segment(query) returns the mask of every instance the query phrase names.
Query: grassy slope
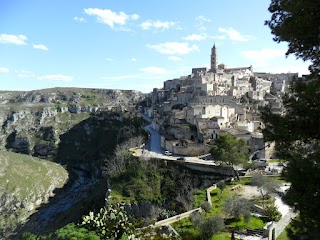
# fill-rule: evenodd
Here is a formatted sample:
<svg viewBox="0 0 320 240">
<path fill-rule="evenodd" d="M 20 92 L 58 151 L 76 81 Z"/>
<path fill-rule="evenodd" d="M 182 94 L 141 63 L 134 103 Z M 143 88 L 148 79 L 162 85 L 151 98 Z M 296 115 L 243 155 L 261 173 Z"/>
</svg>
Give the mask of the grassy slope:
<svg viewBox="0 0 320 240">
<path fill-rule="evenodd" d="M 3 151 L 0 151 L 0 188 L 7 187 L 10 192 L 14 191 L 16 196 L 17 196 L 22 200 L 26 200 L 37 196 L 36 199 L 42 195 L 48 193 L 48 189 L 53 185 L 57 187 L 62 187 L 67 179 L 68 175 L 67 171 L 60 165 L 55 163 L 26 155 Z"/>
</svg>

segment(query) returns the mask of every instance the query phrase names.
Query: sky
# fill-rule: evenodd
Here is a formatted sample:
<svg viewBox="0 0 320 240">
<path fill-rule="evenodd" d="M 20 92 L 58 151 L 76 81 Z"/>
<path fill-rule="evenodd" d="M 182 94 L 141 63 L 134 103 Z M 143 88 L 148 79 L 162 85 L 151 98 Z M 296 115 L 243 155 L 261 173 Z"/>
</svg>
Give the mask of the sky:
<svg viewBox="0 0 320 240">
<path fill-rule="evenodd" d="M 191 74 L 191 68 L 210 67 L 211 48 L 215 43 L 218 53 L 218 63 L 223 63 L 229 67 L 243 67 L 252 65 L 255 72 L 287 73 L 296 71 L 300 75 L 308 73 L 308 63 L 291 56 L 286 58 L 287 43 L 279 44 L 273 41 L 271 31 L 264 23 L 272 15 L 267 11 L 271 0 L 227 0 L 223 1 L 211 0 L 192 1 L 174 0 L 30 0 L 0 0 L 0 90 L 32 90 L 56 87 L 72 87 L 139 90 L 146 93 L 151 92 L 153 88 L 162 88 L 164 81 Z"/>
</svg>

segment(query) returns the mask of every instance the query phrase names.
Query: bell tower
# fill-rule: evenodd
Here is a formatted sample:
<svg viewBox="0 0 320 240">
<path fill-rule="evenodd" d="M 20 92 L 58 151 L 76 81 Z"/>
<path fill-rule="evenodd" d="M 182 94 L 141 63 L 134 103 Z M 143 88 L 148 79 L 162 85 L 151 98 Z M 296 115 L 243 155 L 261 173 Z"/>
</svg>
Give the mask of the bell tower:
<svg viewBox="0 0 320 240">
<path fill-rule="evenodd" d="M 216 73 L 218 68 L 218 57 L 216 48 L 215 44 L 214 44 L 211 50 L 211 67 L 210 71 Z"/>
</svg>

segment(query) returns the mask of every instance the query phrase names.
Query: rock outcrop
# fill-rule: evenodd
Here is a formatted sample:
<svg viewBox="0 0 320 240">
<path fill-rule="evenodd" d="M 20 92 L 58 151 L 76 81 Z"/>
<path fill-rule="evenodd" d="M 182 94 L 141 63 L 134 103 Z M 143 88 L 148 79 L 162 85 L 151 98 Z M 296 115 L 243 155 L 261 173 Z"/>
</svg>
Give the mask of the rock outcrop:
<svg viewBox="0 0 320 240">
<path fill-rule="evenodd" d="M 57 152 L 57 147 L 60 141 L 60 136 L 68 131 L 75 125 L 88 118 L 91 114 L 108 111 L 120 112 L 135 108 L 135 104 L 144 99 L 144 94 L 136 91 L 124 90 L 94 89 L 68 88 L 54 88 L 41 90 L 22 92 L 0 92 L 0 149 L 12 151 L 19 153 L 29 154 L 44 158 L 53 157 Z M 90 128 L 86 126 L 86 131 L 90 133 Z"/>
</svg>

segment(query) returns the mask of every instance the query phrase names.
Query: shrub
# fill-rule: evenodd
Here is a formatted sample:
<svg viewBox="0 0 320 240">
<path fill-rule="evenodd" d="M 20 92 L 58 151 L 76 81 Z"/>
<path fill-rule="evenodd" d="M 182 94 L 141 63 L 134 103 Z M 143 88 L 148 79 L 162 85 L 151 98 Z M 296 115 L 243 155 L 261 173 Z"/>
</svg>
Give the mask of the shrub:
<svg viewBox="0 0 320 240">
<path fill-rule="evenodd" d="M 221 231 L 225 228 L 224 219 L 219 216 L 215 216 L 211 217 L 205 221 L 203 223 L 200 228 L 201 229 L 201 233 L 204 238 L 211 239 L 211 236 Z"/>
<path fill-rule="evenodd" d="M 278 210 L 277 206 L 275 205 L 275 201 L 276 200 L 272 199 L 269 204 L 265 206 L 264 211 L 264 212 L 266 215 L 269 221 L 279 221 L 281 219 L 282 215 Z"/>
<path fill-rule="evenodd" d="M 201 208 L 206 212 L 209 212 L 211 210 L 211 206 L 209 202 L 207 201 L 206 201 L 201 204 Z"/>
<path fill-rule="evenodd" d="M 117 203 L 119 204 L 106 204 L 106 207 L 100 209 L 99 213 L 95 214 L 92 212 L 89 213 L 89 215 L 83 217 L 82 226 L 89 230 L 96 232 L 100 237 L 109 239 L 110 238 L 114 238 L 118 239 L 125 236 L 132 237 L 134 233 L 134 228 L 133 224 L 127 215 L 124 209 L 124 205 Z"/>
<path fill-rule="evenodd" d="M 201 226 L 203 221 L 204 221 L 204 217 L 202 216 L 200 212 L 196 211 L 198 212 L 195 212 L 191 213 L 190 218 L 189 216 L 190 220 L 195 227 L 198 228 Z"/>
<path fill-rule="evenodd" d="M 248 216 L 250 216 L 251 211 L 252 207 L 252 204 L 248 199 L 236 197 L 237 198 L 229 199 L 231 198 L 225 200 L 223 207 L 224 212 L 228 215 L 236 218 L 240 218 L 242 216 L 248 219 L 247 215 Z"/>
</svg>

